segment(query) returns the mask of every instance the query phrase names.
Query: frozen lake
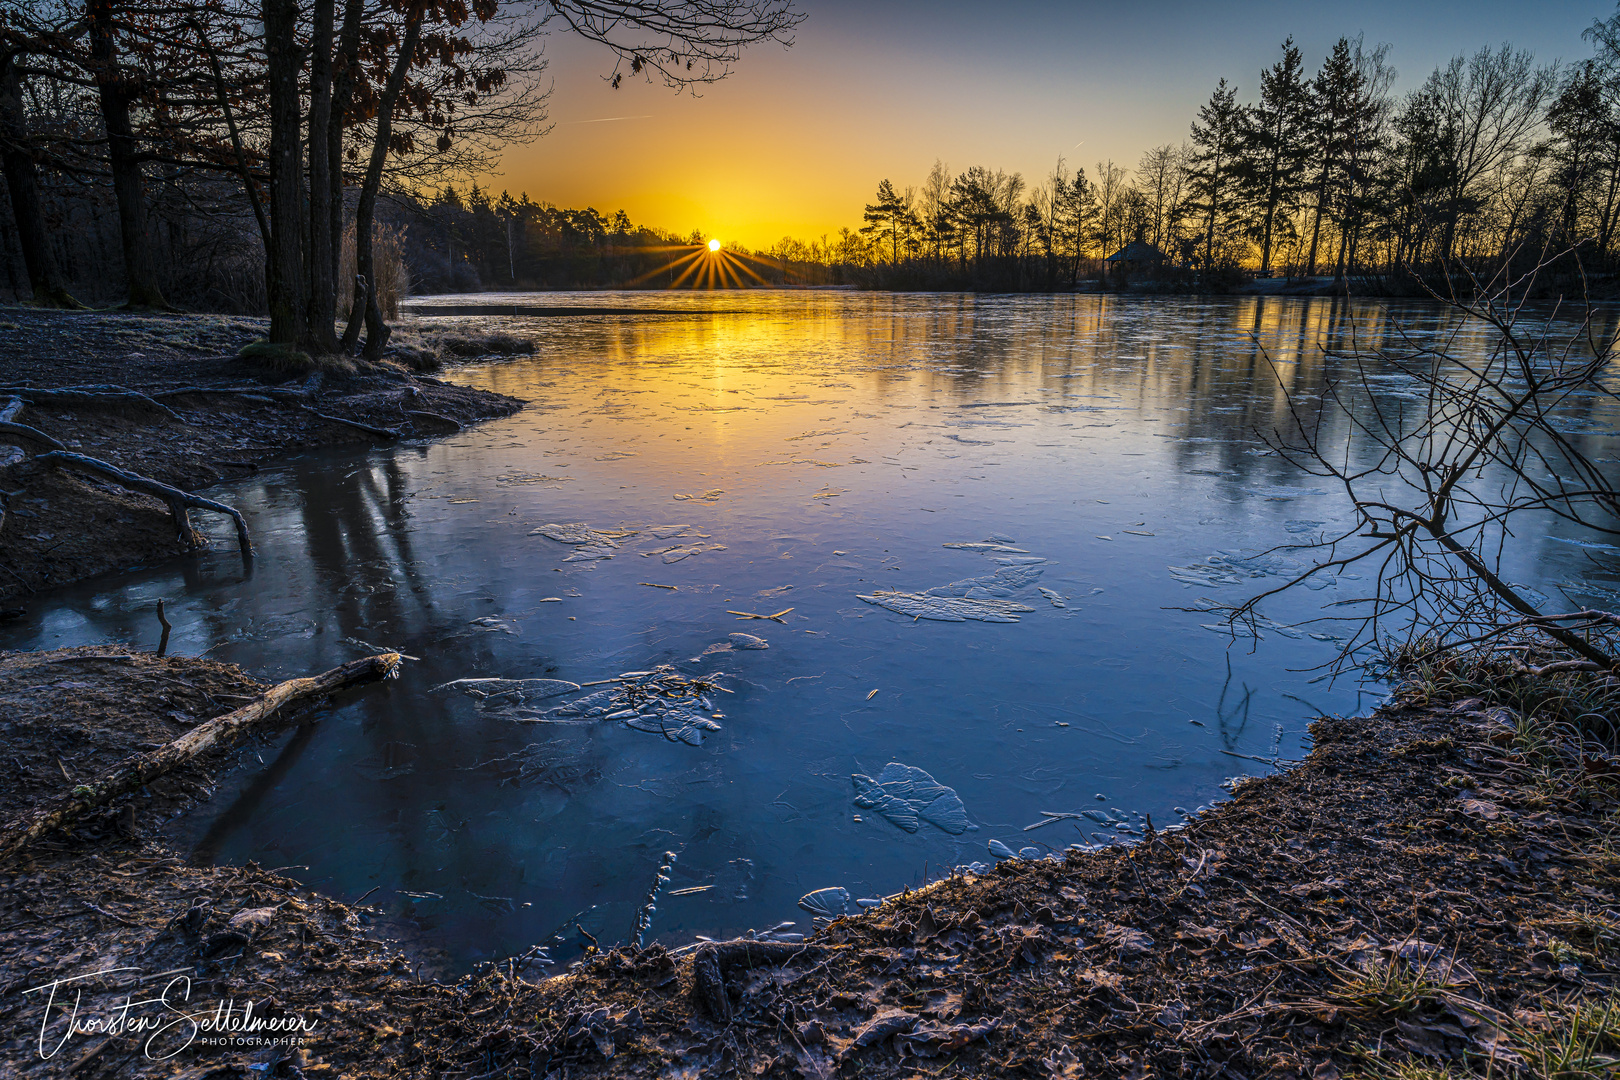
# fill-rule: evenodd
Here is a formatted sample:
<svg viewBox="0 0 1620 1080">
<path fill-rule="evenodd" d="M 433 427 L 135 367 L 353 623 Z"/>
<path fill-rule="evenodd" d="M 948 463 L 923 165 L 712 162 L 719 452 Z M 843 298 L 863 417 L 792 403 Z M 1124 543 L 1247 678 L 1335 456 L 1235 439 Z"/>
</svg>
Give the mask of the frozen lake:
<svg viewBox="0 0 1620 1080">
<path fill-rule="evenodd" d="M 1047 852 L 1136 832 L 1223 797 L 1222 781 L 1304 753 L 1310 718 L 1370 708 L 1379 689 L 1320 677 L 1335 648 L 1315 626 L 1234 642 L 1194 606 L 1242 601 L 1309 556 L 1262 552 L 1348 522 L 1344 496 L 1293 470 L 1258 438 L 1287 421 L 1285 390 L 1308 407 L 1339 372 L 1318 343 L 1372 345 L 1398 325 L 1431 335 L 1451 318 L 1430 307 L 1254 298 L 1224 300 L 756 292 L 435 297 L 423 304 L 657 309 L 668 314 L 477 315 L 433 321 L 535 336 L 538 354 L 447 376 L 532 401 L 524 411 L 434 444 L 299 457 L 218 493 L 248 514 L 260 554 L 248 579 L 228 542 L 197 558 L 66 591 L 4 630 L 5 647 L 52 647 L 109 640 L 155 643 L 154 599 L 167 598 L 175 650 L 237 662 L 268 678 L 315 672 L 382 647 L 416 656 L 398 681 L 359 692 L 231 778 L 181 837 L 200 861 L 259 861 L 348 900 L 365 893 L 457 968 L 551 939 L 556 960 L 570 960 L 587 931 L 605 944 L 630 938 L 668 851 L 675 852 L 647 936 L 673 944 L 809 919 L 795 901 L 824 886 L 875 898 L 986 855 L 988 840 Z M 1551 589 L 1584 566 L 1585 548 L 1536 537 L 1520 576 Z M 1366 585 L 1348 575 L 1265 607 L 1277 624 L 1299 622 Z M 556 683 L 441 685 L 474 677 Z M 1044 813 L 1086 813 L 1030 831 Z M 1394 378 L 1381 384 L 1393 404 L 1407 391 Z"/>
</svg>

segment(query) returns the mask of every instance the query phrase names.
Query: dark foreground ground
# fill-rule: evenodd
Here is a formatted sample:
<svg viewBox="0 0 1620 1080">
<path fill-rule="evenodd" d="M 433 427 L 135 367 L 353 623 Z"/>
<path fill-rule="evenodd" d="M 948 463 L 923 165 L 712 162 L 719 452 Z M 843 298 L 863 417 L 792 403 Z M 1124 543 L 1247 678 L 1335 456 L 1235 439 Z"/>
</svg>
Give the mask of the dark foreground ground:
<svg viewBox="0 0 1620 1080">
<path fill-rule="evenodd" d="M 0 406 L 33 390 L 85 387 L 122 388 L 148 396 L 152 404 L 134 399 L 73 402 L 27 402 L 17 420 L 86 455 L 188 491 L 244 477 L 271 460 L 302 450 L 335 445 L 389 445 L 401 439 L 441 436 L 477 420 L 513 413 L 523 404 L 512 398 L 446 383 L 417 371 L 435 361 L 420 348 L 406 347 L 383 363 L 327 372 L 312 384 L 307 373 L 281 370 L 237 357 L 237 351 L 263 333 L 262 321 L 217 316 L 58 312 L 0 308 Z M 101 479 L 24 462 L 0 465 L 0 613 L 23 606 L 30 595 L 81 579 L 174 556 L 186 549 L 163 502 Z M 35 455 L 47 446 L 7 436 L 0 444 L 14 443 Z M 208 497 L 229 503 L 228 487 L 208 492 Z M 368 433 L 344 420 L 380 430 Z M 209 513 L 196 510 L 199 525 Z"/>
<path fill-rule="evenodd" d="M 634 1077 L 1057 1077 L 1612 1076 L 1620 1028 L 1613 995 L 1620 824 L 1614 763 L 1513 725 L 1513 708 L 1412 690 L 1373 718 L 1318 720 L 1313 753 L 1292 771 L 1242 784 L 1234 799 L 1173 834 L 1060 862 L 1002 862 L 984 876 L 955 876 L 824 927 L 804 946 L 741 943 L 672 955 L 659 946 L 601 952 L 554 979 L 522 956 L 449 982 L 428 978 L 414 955 L 381 933 L 382 908 L 338 903 L 263 868 L 196 868 L 154 835 L 163 821 L 208 795 L 228 755 L 154 782 L 77 831 L 45 839 L 0 872 L 0 1074 L 27 1076 Z M 157 657 L 105 647 L 0 656 L 0 720 L 6 747 L 0 806 L 6 815 L 252 696 L 257 686 L 240 671 L 207 660 Z M 189 1024 L 110 1035 L 89 1021 L 117 1016 L 129 1018 L 221 1017 L 221 1004 L 304 1023 L 298 1046 L 214 1045 Z M 88 1031 L 69 1033 L 69 1007 Z"/>
</svg>

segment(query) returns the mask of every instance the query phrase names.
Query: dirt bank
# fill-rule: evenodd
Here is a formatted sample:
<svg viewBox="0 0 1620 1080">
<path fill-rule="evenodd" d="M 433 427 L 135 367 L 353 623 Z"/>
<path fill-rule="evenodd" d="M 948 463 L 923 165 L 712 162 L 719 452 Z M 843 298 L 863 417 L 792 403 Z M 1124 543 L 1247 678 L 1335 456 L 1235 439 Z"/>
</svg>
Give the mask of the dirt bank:
<svg viewBox="0 0 1620 1080">
<path fill-rule="evenodd" d="M 16 419 L 67 448 L 190 492 L 250 474 L 263 464 L 295 451 L 334 445 L 388 445 L 399 440 L 440 436 L 478 420 L 511 414 L 523 405 L 514 398 L 450 384 L 409 369 L 423 364 L 419 349 L 399 354 L 406 359 L 310 379 L 237 358 L 236 351 L 263 333 L 261 321 L 217 316 L 55 312 L 10 308 L 0 310 L 0 408 L 15 397 L 25 402 Z M 31 594 L 98 574 L 173 556 L 185 550 L 165 505 L 153 496 L 133 493 L 105 480 L 25 461 L 0 468 L 5 515 L 0 523 L 0 609 L 17 609 Z M 28 391 L 109 386 L 133 391 L 143 397 L 100 393 L 72 401 Z M 27 436 L 3 435 L 0 443 L 23 446 L 33 455 L 50 447 Z M 210 496 L 229 503 L 228 492 Z"/>
<path fill-rule="evenodd" d="M 1616 765 L 1489 701 L 1518 691 L 1448 701 L 1431 685 L 1370 718 L 1319 720 L 1304 763 L 1283 774 L 1243 783 L 1231 802 L 1130 849 L 1071 854 L 1064 861 L 1003 861 L 983 875 L 958 875 L 823 927 L 806 944 L 736 944 L 667 954 L 661 947 L 599 953 L 564 974 L 543 980 L 535 953 L 448 982 L 433 980 L 378 928 L 407 900 L 385 888 L 357 907 L 313 894 L 274 871 L 194 867 L 155 837 L 162 820 L 206 795 L 228 756 L 150 785 L 72 836 L 41 841 L 19 863 L 0 868 L 0 1070 L 26 1076 L 695 1077 L 1607 1076 L 1620 1027 L 1611 1008 L 1620 920 Z M 254 691 L 245 675 L 211 661 L 134 655 L 106 647 L 0 657 L 0 713 L 11 757 L 0 790 L 7 814 Z M 79 1017 L 116 1016 L 117 1003 L 188 991 L 197 1015 L 292 1017 L 300 1046 L 216 1046 L 203 1041 L 156 1061 L 128 1033 L 68 1035 L 60 985 L 56 1009 L 46 1016 L 52 980 L 108 972 L 70 985 L 84 990 Z M 153 1056 L 177 1047 L 178 1027 L 150 1047 Z M 163 1005 L 138 1004 L 128 1016 L 163 1013 Z"/>
</svg>

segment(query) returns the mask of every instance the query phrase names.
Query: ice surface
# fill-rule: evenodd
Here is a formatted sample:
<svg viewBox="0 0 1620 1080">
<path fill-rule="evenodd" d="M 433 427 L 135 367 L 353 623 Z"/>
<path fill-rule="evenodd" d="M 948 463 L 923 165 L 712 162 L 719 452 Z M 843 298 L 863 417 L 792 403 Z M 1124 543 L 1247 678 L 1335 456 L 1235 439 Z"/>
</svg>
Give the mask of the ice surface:
<svg viewBox="0 0 1620 1080">
<path fill-rule="evenodd" d="M 859 774 L 851 774 L 856 793 L 854 802 L 858 808 L 874 810 L 905 831 L 911 833 L 918 832 L 921 822 L 927 822 L 954 836 L 978 828 L 968 820 L 964 805 L 953 789 L 938 783 L 927 771 L 891 761 L 875 779 Z"/>
</svg>

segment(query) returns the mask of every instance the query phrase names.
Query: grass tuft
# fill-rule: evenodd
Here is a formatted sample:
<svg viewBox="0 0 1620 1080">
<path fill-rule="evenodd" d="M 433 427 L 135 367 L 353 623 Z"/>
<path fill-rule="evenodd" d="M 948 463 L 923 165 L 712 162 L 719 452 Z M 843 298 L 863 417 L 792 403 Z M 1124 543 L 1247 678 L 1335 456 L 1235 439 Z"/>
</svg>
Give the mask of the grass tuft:
<svg viewBox="0 0 1620 1080">
<path fill-rule="evenodd" d="M 1461 987 L 1435 966 L 1427 963 L 1414 964 L 1397 957 L 1387 957 L 1344 969 L 1339 974 L 1339 984 L 1327 995 L 1334 1003 L 1370 1016 L 1388 1018 L 1408 1016 L 1427 1006 L 1441 1003 Z"/>
<path fill-rule="evenodd" d="M 320 365 L 309 354 L 289 345 L 272 343 L 266 339 L 260 338 L 242 347 L 238 352 L 238 358 L 269 374 L 292 376 L 312 374 Z"/>
<path fill-rule="evenodd" d="M 358 369 L 355 361 L 348 357 L 333 355 L 315 356 L 289 345 L 272 343 L 261 338 L 242 347 L 237 353 L 238 359 L 261 374 L 285 378 L 303 376 L 319 371 L 332 375 L 353 375 Z"/>
</svg>

